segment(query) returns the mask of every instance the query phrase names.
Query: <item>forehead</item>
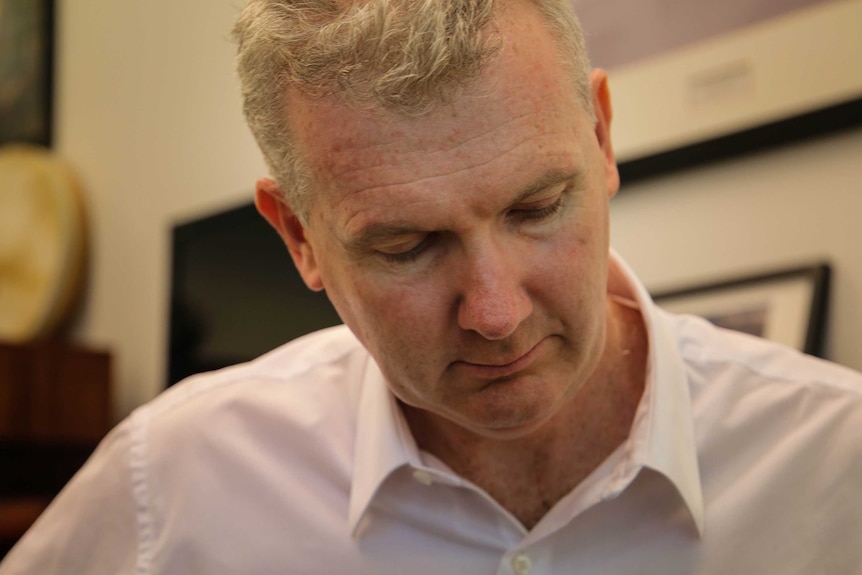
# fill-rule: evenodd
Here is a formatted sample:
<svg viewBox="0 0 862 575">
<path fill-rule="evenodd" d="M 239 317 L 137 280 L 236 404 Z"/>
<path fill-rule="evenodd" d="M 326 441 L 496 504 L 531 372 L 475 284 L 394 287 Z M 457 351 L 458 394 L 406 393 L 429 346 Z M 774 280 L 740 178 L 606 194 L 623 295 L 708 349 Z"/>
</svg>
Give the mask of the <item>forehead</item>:
<svg viewBox="0 0 862 575">
<path fill-rule="evenodd" d="M 550 172 L 575 171 L 582 160 L 579 142 L 590 129 L 588 117 L 577 97 L 570 77 L 560 62 L 558 52 L 539 15 L 521 4 L 522 14 L 509 13 L 499 23 L 505 45 L 478 82 L 460 91 L 453 101 L 419 117 L 405 117 L 375 109 L 359 110 L 346 106 L 335 98 L 313 101 L 295 93 L 288 93 L 292 129 L 312 176 L 316 206 L 327 211 L 328 219 L 346 226 L 348 221 L 356 225 L 380 212 L 406 204 L 451 202 L 451 190 L 482 192 L 509 186 L 515 194 Z"/>
</svg>

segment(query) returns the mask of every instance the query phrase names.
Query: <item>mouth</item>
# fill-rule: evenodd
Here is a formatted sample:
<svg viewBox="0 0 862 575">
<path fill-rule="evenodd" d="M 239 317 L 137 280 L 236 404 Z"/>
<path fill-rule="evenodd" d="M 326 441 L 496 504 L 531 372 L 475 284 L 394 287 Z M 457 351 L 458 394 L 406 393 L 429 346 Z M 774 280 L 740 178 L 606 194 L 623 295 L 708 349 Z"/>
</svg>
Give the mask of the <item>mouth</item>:
<svg viewBox="0 0 862 575">
<path fill-rule="evenodd" d="M 453 365 L 468 375 L 482 379 L 496 379 L 512 375 L 529 367 L 533 362 L 538 354 L 542 342 L 541 341 L 525 353 L 509 361 L 499 362 L 474 362 L 463 360 L 456 361 Z"/>
</svg>

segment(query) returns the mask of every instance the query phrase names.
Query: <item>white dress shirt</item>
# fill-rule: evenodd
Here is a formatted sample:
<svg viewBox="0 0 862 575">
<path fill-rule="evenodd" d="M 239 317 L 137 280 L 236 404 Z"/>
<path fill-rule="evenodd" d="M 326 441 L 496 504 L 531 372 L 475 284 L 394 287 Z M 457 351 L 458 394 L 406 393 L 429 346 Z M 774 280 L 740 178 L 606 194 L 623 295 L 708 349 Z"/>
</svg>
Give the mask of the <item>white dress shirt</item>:
<svg viewBox="0 0 862 575">
<path fill-rule="evenodd" d="M 613 255 L 609 291 L 641 308 L 649 335 L 648 378 L 629 439 L 529 531 L 488 495 L 418 448 L 376 364 L 345 327 L 334 328 L 297 340 L 251 363 L 189 379 L 138 410 L 117 427 L 1 566 L 0 575 L 179 574 L 510 574 L 591 573 L 614 574 L 862 574 L 862 375 L 745 335 L 720 330 L 697 318 L 669 315 L 657 309 L 627 267 Z"/>
</svg>

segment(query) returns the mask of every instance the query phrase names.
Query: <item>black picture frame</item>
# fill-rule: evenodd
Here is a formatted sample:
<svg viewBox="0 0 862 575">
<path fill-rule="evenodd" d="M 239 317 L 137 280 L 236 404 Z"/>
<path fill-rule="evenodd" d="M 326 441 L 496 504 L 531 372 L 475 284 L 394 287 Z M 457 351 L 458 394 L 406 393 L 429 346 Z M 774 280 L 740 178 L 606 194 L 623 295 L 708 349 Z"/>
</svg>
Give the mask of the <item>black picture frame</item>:
<svg viewBox="0 0 862 575">
<path fill-rule="evenodd" d="M 654 11 L 669 8 L 667 2 L 638 3 L 634 0 L 571 0 L 577 12 L 579 6 L 585 10 L 585 31 L 590 47 L 590 26 L 596 26 L 596 64 L 602 66 L 602 50 L 618 50 L 617 44 L 627 45 L 629 60 L 607 61 L 613 112 L 612 137 L 623 187 L 644 179 L 685 170 L 862 126 L 862 67 L 857 65 L 862 43 L 857 25 L 862 17 L 862 0 L 773 0 L 748 6 L 741 0 L 735 5 L 744 7 L 734 19 L 726 21 L 727 29 L 707 30 L 714 26 L 695 19 L 720 9 L 708 0 L 680 3 L 680 10 L 668 16 L 667 42 L 680 36 L 659 52 L 649 52 L 656 34 L 644 36 L 644 28 L 650 17 L 661 18 Z M 774 2 L 777 13 L 760 19 L 753 14 L 769 8 Z M 688 18 L 693 19 L 688 27 L 679 27 Z M 652 14 L 645 6 L 656 5 Z"/>
<path fill-rule="evenodd" d="M 621 185 L 630 184 L 668 173 L 693 169 L 704 166 L 741 157 L 753 153 L 790 145 L 804 141 L 848 131 L 862 126 L 862 97 L 734 133 L 618 163 Z"/>
<path fill-rule="evenodd" d="M 315 292 L 306 287 L 281 238 L 258 213 L 253 203 L 244 203 L 238 206 L 175 223 L 171 229 L 170 307 L 168 311 L 167 387 L 190 375 L 249 361 L 289 341 L 314 331 L 343 323 L 324 292 Z"/>
<path fill-rule="evenodd" d="M 53 82 L 55 5 L 54 0 L 0 0 L 0 10 L 3 16 L 0 20 L 0 145 L 11 143 L 26 143 L 50 147 L 52 143 L 53 129 Z"/>
<path fill-rule="evenodd" d="M 808 265 L 687 286 L 652 293 L 653 300 L 662 308 L 675 313 L 689 313 L 703 317 L 721 326 L 749 333 L 788 345 L 811 355 L 825 358 L 825 340 L 828 314 L 831 267 L 827 262 L 817 262 Z"/>
</svg>

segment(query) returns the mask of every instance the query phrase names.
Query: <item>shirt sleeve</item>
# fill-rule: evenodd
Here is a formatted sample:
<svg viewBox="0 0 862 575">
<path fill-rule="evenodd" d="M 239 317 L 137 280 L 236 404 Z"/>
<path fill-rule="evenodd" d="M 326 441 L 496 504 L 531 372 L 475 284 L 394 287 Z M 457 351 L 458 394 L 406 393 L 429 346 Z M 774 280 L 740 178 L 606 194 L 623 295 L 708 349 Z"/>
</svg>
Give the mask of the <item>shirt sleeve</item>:
<svg viewBox="0 0 862 575">
<path fill-rule="evenodd" d="M 0 575 L 53 575 L 58 574 L 92 575 L 103 574 L 119 575 L 146 572 L 139 569 L 141 519 L 135 499 L 131 442 L 132 428 L 128 419 L 114 429 L 102 442 L 88 461 L 60 493 L 32 527 L 9 553 L 0 566 Z"/>
</svg>

